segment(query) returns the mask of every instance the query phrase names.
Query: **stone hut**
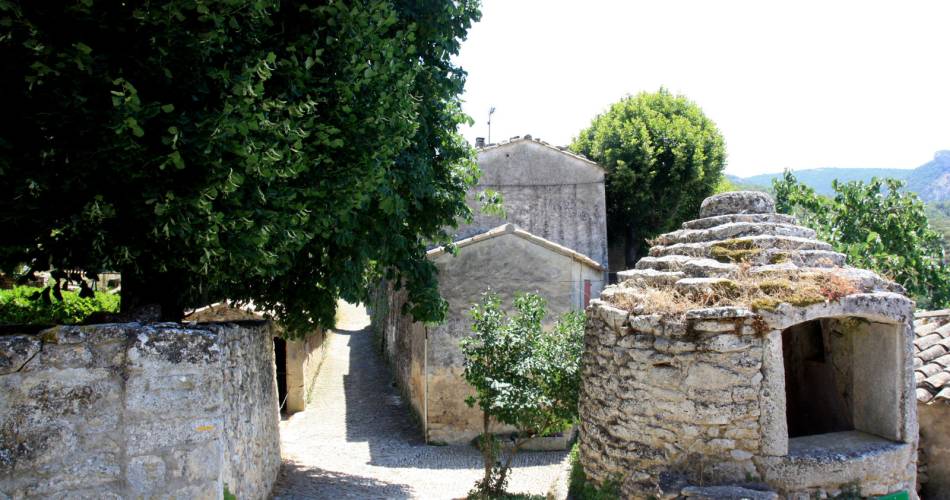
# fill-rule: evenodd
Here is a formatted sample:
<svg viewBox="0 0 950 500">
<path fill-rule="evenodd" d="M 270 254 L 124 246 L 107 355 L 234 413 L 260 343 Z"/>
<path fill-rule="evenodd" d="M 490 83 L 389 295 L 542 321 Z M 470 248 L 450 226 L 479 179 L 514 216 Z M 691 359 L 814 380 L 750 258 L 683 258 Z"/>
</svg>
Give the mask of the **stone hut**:
<svg viewBox="0 0 950 500">
<path fill-rule="evenodd" d="M 656 237 L 649 254 L 634 269 L 620 273 L 620 283 L 607 288 L 588 310 L 581 403 L 580 456 L 587 475 L 597 482 L 619 480 L 625 497 L 683 498 L 825 498 L 841 494 L 867 497 L 906 491 L 914 499 L 917 426 L 913 377 L 913 304 L 900 287 L 869 272 L 845 266 L 845 258 L 789 216 L 775 213 L 773 201 L 764 193 L 742 192 L 716 195 L 703 202 L 699 219 L 684 223 L 682 229 Z"/>
<path fill-rule="evenodd" d="M 405 300 L 405 294 L 390 290 L 389 317 L 383 332 L 387 357 L 392 361 L 396 379 L 421 422 L 426 441 L 453 444 L 467 443 L 482 432 L 481 410 L 466 406 L 464 400 L 472 391 L 463 377 L 463 357 L 458 342 L 472 332 L 469 310 L 487 289 L 498 293 L 508 304 L 517 292 L 539 292 L 547 301 L 550 320 L 570 311 L 583 309 L 602 289 L 604 268 L 591 259 L 577 252 L 507 224 L 456 243 L 459 255 L 452 255 L 440 247 L 427 253 L 439 270 L 439 291 L 449 304 L 446 321 L 439 325 L 425 325 L 399 313 Z"/>
<path fill-rule="evenodd" d="M 950 500 L 950 310 L 920 312 L 915 316 L 914 371 L 916 384 L 917 408 L 920 425 L 920 441 L 918 461 L 918 479 L 921 496 L 929 500 Z"/>
</svg>

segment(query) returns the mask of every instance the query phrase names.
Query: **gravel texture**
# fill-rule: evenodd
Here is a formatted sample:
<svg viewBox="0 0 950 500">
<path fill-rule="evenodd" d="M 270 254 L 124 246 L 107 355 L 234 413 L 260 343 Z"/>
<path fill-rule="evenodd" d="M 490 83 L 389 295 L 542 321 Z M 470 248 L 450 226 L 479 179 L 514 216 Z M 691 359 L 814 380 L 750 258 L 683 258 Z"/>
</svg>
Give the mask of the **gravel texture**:
<svg viewBox="0 0 950 500">
<path fill-rule="evenodd" d="M 338 327 L 330 337 L 328 356 L 318 376 L 308 409 L 281 423 L 281 446 L 284 463 L 274 491 L 274 499 L 311 498 L 406 498 L 447 499 L 464 497 L 482 473 L 481 454 L 471 446 L 430 446 L 425 444 L 407 406 L 400 397 L 385 364 L 373 349 L 368 319 L 363 308 L 347 304 L 342 306 Z M 517 456 L 508 491 L 544 495 L 564 468 L 567 458 L 567 451 L 552 452 L 525 452 Z"/>
</svg>

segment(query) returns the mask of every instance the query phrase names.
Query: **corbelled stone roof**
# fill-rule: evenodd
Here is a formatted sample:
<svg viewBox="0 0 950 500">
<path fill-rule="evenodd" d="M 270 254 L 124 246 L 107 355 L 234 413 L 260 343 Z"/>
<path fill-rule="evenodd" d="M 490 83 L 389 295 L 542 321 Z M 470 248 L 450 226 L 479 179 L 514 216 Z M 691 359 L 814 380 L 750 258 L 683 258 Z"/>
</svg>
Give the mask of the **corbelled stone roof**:
<svg viewBox="0 0 950 500">
<path fill-rule="evenodd" d="M 916 395 L 919 402 L 929 404 L 937 403 L 950 404 L 950 310 L 920 312 L 915 315 L 914 367 L 915 371 Z"/>
<path fill-rule="evenodd" d="M 686 309 L 706 300 L 720 301 L 710 305 L 757 306 L 773 308 L 781 304 L 806 305 L 853 293 L 890 292 L 904 293 L 903 288 L 868 271 L 846 266 L 845 255 L 835 251 L 830 244 L 817 240 L 815 231 L 799 225 L 795 217 L 775 213 L 775 203 L 766 193 L 742 191 L 724 193 L 707 198 L 702 205 L 699 219 L 685 222 L 682 229 L 661 235 L 653 240 L 649 255 L 638 262 L 636 268 L 618 273 L 621 283 L 604 291 L 603 299 L 635 314 L 670 311 L 656 311 L 657 298 L 644 295 L 645 291 L 669 290 L 675 300 L 683 299 Z"/>
</svg>

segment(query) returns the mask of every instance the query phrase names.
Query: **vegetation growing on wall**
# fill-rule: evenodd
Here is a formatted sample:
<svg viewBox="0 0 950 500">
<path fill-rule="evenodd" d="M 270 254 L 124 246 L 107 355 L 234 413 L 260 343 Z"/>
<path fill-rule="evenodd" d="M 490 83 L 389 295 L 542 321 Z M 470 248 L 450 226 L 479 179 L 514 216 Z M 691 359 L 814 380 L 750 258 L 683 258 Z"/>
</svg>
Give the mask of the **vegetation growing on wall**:
<svg viewBox="0 0 950 500">
<path fill-rule="evenodd" d="M 477 483 L 472 493 L 475 497 L 494 498 L 504 494 L 512 459 L 521 447 L 533 438 L 560 432 L 576 420 L 580 380 L 580 360 L 583 349 L 584 317 L 582 313 L 566 313 L 551 330 L 541 327 L 546 315 L 546 302 L 540 295 L 530 293 L 518 295 L 514 300 L 512 317 L 503 310 L 501 300 L 496 294 L 488 293 L 472 309 L 474 335 L 463 339 L 461 345 L 464 358 L 464 378 L 475 390 L 475 395 L 465 401 L 470 406 L 478 405 L 483 413 L 483 432 L 480 444 L 484 460 L 484 477 Z M 491 425 L 493 420 L 516 428 L 519 434 L 503 461 L 499 461 L 499 445 L 492 434 Z"/>
<path fill-rule="evenodd" d="M 371 273 L 385 268 L 409 289 L 409 312 L 420 320 L 439 320 L 446 307 L 436 291 L 435 268 L 424 258 L 427 243 L 448 241 L 445 229 L 469 214 L 464 195 L 478 175 L 471 148 L 455 131 L 467 119 L 459 109 L 465 73 L 450 61 L 472 22 L 479 17 L 476 1 L 418 2 L 404 0 L 305 2 L 270 0 L 45 3 L 0 0 L 0 48 L 3 52 L 0 91 L 7 101 L 0 127 L 0 231 L 6 239 L 0 249 L 0 264 L 6 271 L 25 263 L 33 271 L 50 269 L 121 270 L 123 309 L 128 311 L 145 304 L 160 303 L 164 319 L 179 320 L 185 307 L 221 299 L 248 300 L 273 313 L 294 333 L 332 324 L 337 299 L 365 300 Z"/>
<path fill-rule="evenodd" d="M 826 197 L 816 194 L 814 190 L 798 182 L 791 172 L 786 171 L 782 178 L 773 182 L 777 211 L 798 216 L 802 223 L 816 231 L 819 238 L 832 244 L 837 251 L 846 254 L 850 265 L 873 270 L 904 286 L 922 308 L 943 307 L 950 305 L 950 270 L 946 265 L 946 258 L 941 235 L 931 228 L 923 203 L 916 195 L 903 190 L 904 182 L 893 179 L 873 179 L 868 183 L 857 181 L 846 183 L 833 182 L 834 197 Z"/>
<path fill-rule="evenodd" d="M 716 126 L 697 105 L 683 96 L 675 96 L 663 88 L 653 94 L 645 92 L 627 97 L 616 103 L 606 112 L 596 117 L 588 128 L 581 131 L 570 148 L 605 167 L 607 171 L 605 182 L 609 239 L 624 241 L 626 266 L 631 269 L 647 248 L 644 243 L 647 239 L 677 227 L 683 221 L 694 217 L 704 199 L 712 194 L 720 183 L 726 160 L 725 142 Z"/>
</svg>

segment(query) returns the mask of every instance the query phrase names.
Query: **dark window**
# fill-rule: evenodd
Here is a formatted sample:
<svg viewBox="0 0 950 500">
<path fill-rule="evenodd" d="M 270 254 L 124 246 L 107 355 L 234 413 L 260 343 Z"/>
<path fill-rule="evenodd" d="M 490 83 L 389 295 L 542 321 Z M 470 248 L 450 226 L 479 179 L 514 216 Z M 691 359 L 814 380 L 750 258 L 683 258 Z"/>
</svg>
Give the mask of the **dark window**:
<svg viewBox="0 0 950 500">
<path fill-rule="evenodd" d="M 852 355 L 850 343 L 836 339 L 837 333 L 828 328 L 823 328 L 822 320 L 814 320 L 792 326 L 782 332 L 782 342 L 785 372 L 786 408 L 789 438 L 834 432 L 854 430 L 852 418 Z"/>
</svg>

